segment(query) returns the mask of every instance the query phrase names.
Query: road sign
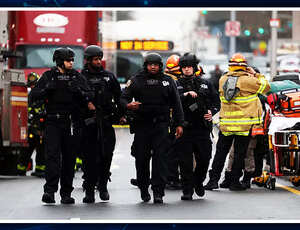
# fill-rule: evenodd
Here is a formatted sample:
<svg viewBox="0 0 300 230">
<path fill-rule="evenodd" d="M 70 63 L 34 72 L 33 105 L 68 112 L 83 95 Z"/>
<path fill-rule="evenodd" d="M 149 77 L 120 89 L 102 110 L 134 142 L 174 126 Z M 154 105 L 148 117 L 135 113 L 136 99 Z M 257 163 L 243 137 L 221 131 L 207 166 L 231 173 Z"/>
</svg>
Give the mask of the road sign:
<svg viewBox="0 0 300 230">
<path fill-rule="evenodd" d="M 280 19 L 278 19 L 272 18 L 274 19 L 270 19 L 270 26 L 272 27 L 279 28 L 280 26 Z"/>
<path fill-rule="evenodd" d="M 238 21 L 226 21 L 225 26 L 225 35 L 228 36 L 240 36 L 240 22 Z"/>
<path fill-rule="evenodd" d="M 198 27 L 196 31 L 197 35 L 201 38 L 206 38 L 210 37 L 209 31 L 209 27 L 205 26 L 207 27 Z"/>
</svg>

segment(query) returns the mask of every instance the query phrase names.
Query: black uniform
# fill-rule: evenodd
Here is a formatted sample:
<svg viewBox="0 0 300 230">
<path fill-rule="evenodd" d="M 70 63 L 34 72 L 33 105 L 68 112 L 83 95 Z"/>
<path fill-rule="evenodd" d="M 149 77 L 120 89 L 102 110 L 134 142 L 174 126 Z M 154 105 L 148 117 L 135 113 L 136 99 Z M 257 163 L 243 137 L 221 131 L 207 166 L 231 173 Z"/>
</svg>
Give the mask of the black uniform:
<svg viewBox="0 0 300 230">
<path fill-rule="evenodd" d="M 45 110 L 43 101 L 32 101 L 32 90 L 28 96 L 28 131 L 29 135 L 28 140 L 29 147 L 20 155 L 19 162 L 17 166 L 19 172 L 25 175 L 27 166 L 30 161 L 32 155 L 34 150 L 36 150 L 35 164 L 35 173 L 41 177 L 45 176 L 44 175 L 45 167 L 45 157 L 43 140 L 44 122 L 44 115 Z"/>
<path fill-rule="evenodd" d="M 73 182 L 75 158 L 74 154 L 72 153 L 71 132 L 71 125 L 72 113 L 76 113 L 79 105 L 85 100 L 87 104 L 88 99 L 85 93 L 88 89 L 85 83 L 84 77 L 74 70 L 68 71 L 63 75 L 56 66 L 50 70 L 45 72 L 37 83 L 36 87 L 32 91 L 33 98 L 40 99 L 45 99 L 46 103 L 46 108 L 45 141 L 46 163 L 46 183 L 44 186 L 44 193 L 54 194 L 58 189 L 58 183 L 60 179 L 60 193 L 61 197 L 70 197 L 73 188 L 72 184 Z"/>
<path fill-rule="evenodd" d="M 202 184 L 206 176 L 211 156 L 212 144 L 210 137 L 210 133 L 212 128 L 212 123 L 205 120 L 203 116 L 211 109 L 212 115 L 218 112 L 220 105 L 217 93 L 211 83 L 202 78 L 193 76 L 189 77 L 182 77 L 177 80 L 177 88 L 179 92 L 184 112 L 185 119 L 183 136 L 176 141 L 175 148 L 178 153 L 180 160 L 180 165 L 181 177 L 183 188 L 183 193 L 186 194 L 192 195 L 195 187 L 197 189 L 202 188 Z M 184 96 L 184 92 L 192 91 L 196 92 L 198 96 L 194 98 L 190 95 Z M 195 155 L 196 165 L 195 171 L 193 173 L 193 154 Z"/>
<path fill-rule="evenodd" d="M 173 115 L 176 126 L 181 125 L 183 121 L 183 113 L 177 89 L 174 80 L 162 73 L 159 73 L 155 75 L 142 71 L 128 82 L 127 86 L 124 91 L 121 98 L 121 102 L 124 107 L 134 99 L 142 103 L 139 108 L 135 113 L 134 130 L 135 134 L 134 141 L 137 176 L 138 185 L 141 191 L 148 189 L 150 182 L 150 160 L 152 156 L 152 167 L 151 184 L 154 195 L 163 196 L 164 194 L 164 188 L 167 181 L 167 153 L 170 145 L 168 127 L 169 127 L 170 111 L 171 107 L 173 110 Z"/>
<path fill-rule="evenodd" d="M 119 120 L 123 114 L 119 103 L 121 92 L 120 85 L 115 77 L 112 73 L 100 68 L 100 70 L 93 72 L 89 70 L 87 66 L 83 69 L 82 73 L 86 78 L 95 95 L 92 101 L 96 108 L 96 118 L 94 113 L 88 113 L 86 119 L 86 133 L 85 131 L 87 147 L 84 159 L 85 171 L 85 188 L 90 191 L 94 189 L 97 182 L 99 182 L 99 190 L 101 196 L 101 191 L 107 192 L 107 183 L 110 176 L 110 169 L 116 141 L 115 132 L 112 124 Z"/>
</svg>

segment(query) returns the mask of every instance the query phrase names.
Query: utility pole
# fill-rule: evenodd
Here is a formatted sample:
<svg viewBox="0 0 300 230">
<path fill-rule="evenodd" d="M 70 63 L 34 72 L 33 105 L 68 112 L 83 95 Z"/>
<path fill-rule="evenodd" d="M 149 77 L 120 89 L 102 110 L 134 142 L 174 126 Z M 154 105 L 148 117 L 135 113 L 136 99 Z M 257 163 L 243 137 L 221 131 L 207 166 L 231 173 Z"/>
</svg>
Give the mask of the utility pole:
<svg viewBox="0 0 300 230">
<path fill-rule="evenodd" d="M 231 57 L 236 51 L 236 37 L 234 36 L 230 36 L 230 48 L 229 57 Z M 236 13 L 235 11 L 231 11 L 230 14 L 230 21 L 236 21 Z"/>
<path fill-rule="evenodd" d="M 277 53 L 277 29 L 279 25 L 279 21 L 277 18 L 278 16 L 277 11 L 272 11 L 272 17 L 270 22 L 271 28 L 272 26 L 271 37 L 271 81 L 272 81 L 274 76 L 276 75 L 277 71 L 277 65 L 276 61 Z"/>
</svg>

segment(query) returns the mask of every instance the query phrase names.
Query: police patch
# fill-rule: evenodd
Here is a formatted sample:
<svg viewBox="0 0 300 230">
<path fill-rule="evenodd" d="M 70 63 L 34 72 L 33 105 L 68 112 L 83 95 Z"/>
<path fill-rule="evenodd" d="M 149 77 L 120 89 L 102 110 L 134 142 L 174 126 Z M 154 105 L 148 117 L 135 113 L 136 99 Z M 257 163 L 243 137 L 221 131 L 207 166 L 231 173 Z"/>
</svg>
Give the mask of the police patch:
<svg viewBox="0 0 300 230">
<path fill-rule="evenodd" d="M 169 82 L 167 81 L 162 81 L 163 86 L 168 86 L 169 84 Z"/>
</svg>

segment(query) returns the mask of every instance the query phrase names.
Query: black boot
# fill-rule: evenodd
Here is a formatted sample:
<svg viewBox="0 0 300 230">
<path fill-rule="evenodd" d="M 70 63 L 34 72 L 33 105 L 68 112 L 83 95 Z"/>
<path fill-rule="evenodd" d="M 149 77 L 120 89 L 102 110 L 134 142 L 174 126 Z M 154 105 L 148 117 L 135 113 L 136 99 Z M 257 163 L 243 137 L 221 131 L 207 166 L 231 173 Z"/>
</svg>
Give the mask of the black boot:
<svg viewBox="0 0 300 230">
<path fill-rule="evenodd" d="M 251 188 L 251 179 L 253 174 L 250 172 L 244 171 L 244 176 L 242 181 L 240 182 L 247 188 Z"/>
<path fill-rule="evenodd" d="M 181 200 L 193 200 L 193 193 L 189 192 L 190 193 L 183 193 L 182 197 L 181 195 Z"/>
<path fill-rule="evenodd" d="M 85 195 L 85 197 L 83 199 L 83 203 L 94 203 L 95 201 L 95 194 L 94 190 L 89 190 L 91 191 L 86 190 Z"/>
<path fill-rule="evenodd" d="M 61 203 L 64 204 L 74 204 L 75 203 L 75 199 L 73 198 L 69 195 L 65 195 L 61 197 Z"/>
<path fill-rule="evenodd" d="M 229 188 L 229 187 L 231 183 L 231 179 L 232 181 L 231 176 L 231 172 L 227 171 L 225 171 L 225 177 L 223 181 L 220 185 L 221 188 Z"/>
<path fill-rule="evenodd" d="M 198 185 L 195 187 L 195 192 L 199 197 L 203 197 L 205 194 L 205 190 L 202 184 Z"/>
<path fill-rule="evenodd" d="M 209 190 L 218 189 L 219 188 L 218 183 L 218 181 L 211 179 L 209 181 L 204 187 L 205 190 Z"/>
<path fill-rule="evenodd" d="M 234 191 L 242 191 L 247 189 L 245 185 L 240 183 L 239 181 L 234 181 L 230 184 L 229 189 L 229 190 Z"/>
<path fill-rule="evenodd" d="M 163 203 L 163 197 L 160 193 L 156 193 L 156 191 L 153 195 L 154 200 L 153 201 L 154 203 L 161 204 Z"/>
<path fill-rule="evenodd" d="M 55 193 L 49 193 L 45 192 L 42 197 L 42 202 L 49 204 L 54 203 L 55 203 L 54 194 Z"/>
<path fill-rule="evenodd" d="M 139 186 L 138 185 L 137 179 L 132 178 L 130 181 L 131 185 L 135 186 Z"/>
<path fill-rule="evenodd" d="M 148 190 L 148 188 L 142 188 L 140 189 L 141 195 L 141 199 L 145 202 L 149 202 L 151 200 L 151 196 Z"/>
<path fill-rule="evenodd" d="M 107 181 L 103 183 L 100 183 L 99 192 L 99 196 L 101 200 L 106 201 L 110 199 L 110 197 L 107 187 Z"/>
</svg>

